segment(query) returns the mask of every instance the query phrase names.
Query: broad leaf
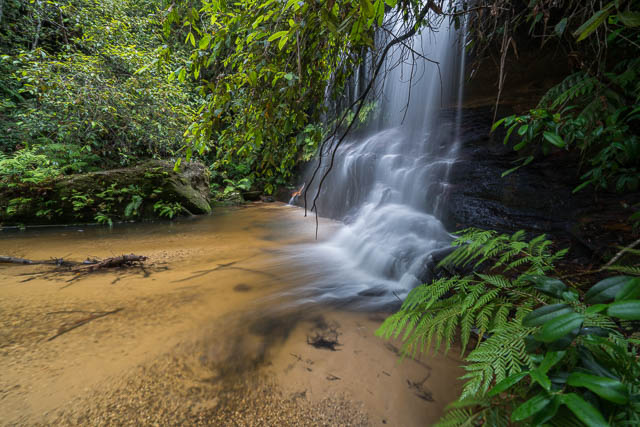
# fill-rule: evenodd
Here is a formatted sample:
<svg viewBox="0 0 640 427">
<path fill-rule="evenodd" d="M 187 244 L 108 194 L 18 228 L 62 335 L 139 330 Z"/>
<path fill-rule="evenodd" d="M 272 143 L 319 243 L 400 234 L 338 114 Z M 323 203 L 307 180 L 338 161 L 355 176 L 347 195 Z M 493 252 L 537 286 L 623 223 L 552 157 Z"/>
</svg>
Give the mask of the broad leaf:
<svg viewBox="0 0 640 427">
<path fill-rule="evenodd" d="M 566 144 L 565 143 L 563 139 L 557 134 L 552 132 L 546 131 L 543 132 L 544 139 L 551 143 L 553 145 L 559 148 L 564 148 Z"/>
<path fill-rule="evenodd" d="M 592 304 L 609 302 L 615 298 L 617 294 L 621 291 L 631 278 L 630 276 L 615 276 L 600 281 L 590 288 L 585 295 L 585 302 Z"/>
<path fill-rule="evenodd" d="M 619 301 L 637 299 L 640 295 L 640 278 L 631 278 L 615 296 L 615 301 Z"/>
<path fill-rule="evenodd" d="M 599 396 L 614 403 L 622 405 L 627 403 L 629 399 L 626 386 L 617 380 L 605 377 L 578 372 L 574 372 L 569 377 L 567 381 L 568 385 L 576 387 L 584 387 L 595 393 Z"/>
<path fill-rule="evenodd" d="M 490 397 L 495 396 L 507 390 L 516 384 L 530 373 L 527 371 L 523 371 L 508 377 L 498 383 L 489 391 L 488 396 Z"/>
<path fill-rule="evenodd" d="M 607 6 L 594 14 L 591 18 L 584 23 L 572 34 L 576 37 L 578 42 L 586 38 L 600 26 L 606 19 L 614 6 L 614 2 L 610 2 Z"/>
<path fill-rule="evenodd" d="M 540 386 L 544 388 L 545 390 L 550 391 L 551 386 L 551 382 L 546 373 L 542 372 L 542 370 L 538 368 L 538 369 L 531 370 L 530 375 L 533 381 L 537 382 Z"/>
<path fill-rule="evenodd" d="M 577 418 L 589 427 L 610 427 L 600 412 L 589 403 L 587 402 L 578 395 L 573 393 L 560 395 L 561 400 L 574 414 Z"/>
<path fill-rule="evenodd" d="M 529 327 L 540 326 L 557 317 L 573 312 L 573 310 L 568 304 L 553 304 L 541 307 L 529 313 L 523 318 L 522 323 L 525 326 Z"/>
<path fill-rule="evenodd" d="M 640 300 L 631 300 L 627 301 L 621 301 L 610 304 L 609 308 L 607 310 L 607 314 L 610 316 L 626 320 L 640 320 Z"/>
<path fill-rule="evenodd" d="M 536 339 L 546 343 L 550 343 L 559 339 L 580 328 L 584 320 L 583 316 L 577 313 L 568 313 L 557 317 L 545 323 L 541 331 L 536 335 Z"/>
<path fill-rule="evenodd" d="M 524 279 L 533 283 L 534 283 L 534 288 L 548 295 L 558 298 L 562 298 L 563 292 L 567 291 L 567 286 L 563 282 L 558 279 L 548 277 L 539 275 L 533 275 L 529 276 L 525 276 Z"/>
<path fill-rule="evenodd" d="M 565 351 L 552 351 L 546 353 L 545 357 L 539 367 L 540 371 L 546 374 L 553 366 L 563 359 L 566 353 Z"/>
<path fill-rule="evenodd" d="M 513 411 L 511 418 L 512 421 L 521 421 L 532 416 L 536 414 L 542 410 L 551 402 L 551 398 L 545 394 L 540 393 L 525 402 Z"/>
</svg>

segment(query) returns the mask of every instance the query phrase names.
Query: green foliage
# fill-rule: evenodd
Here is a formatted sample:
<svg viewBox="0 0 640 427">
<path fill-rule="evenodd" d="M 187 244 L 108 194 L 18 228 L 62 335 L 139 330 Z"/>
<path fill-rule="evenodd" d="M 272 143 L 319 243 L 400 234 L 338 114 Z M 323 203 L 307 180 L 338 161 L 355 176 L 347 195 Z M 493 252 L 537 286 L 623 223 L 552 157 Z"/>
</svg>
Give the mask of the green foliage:
<svg viewBox="0 0 640 427">
<path fill-rule="evenodd" d="M 374 46 L 375 28 L 381 24 L 385 15 L 394 14 L 397 20 L 405 19 L 408 27 L 421 7 L 421 2 L 411 1 L 396 5 L 395 0 L 369 0 L 317 2 L 303 1 L 244 0 L 232 3 L 215 0 L 200 3 L 187 1 L 175 3 L 168 9 L 164 23 L 166 34 L 180 34 L 192 51 L 189 62 L 175 69 L 168 79 L 182 81 L 195 80 L 199 94 L 207 100 L 197 111 L 195 122 L 188 129 L 189 145 L 184 154 L 187 159 L 194 153 L 205 155 L 210 150 L 217 172 L 224 173 L 237 164 L 248 165 L 253 183 L 261 185 L 268 194 L 290 177 L 297 161 L 308 159 L 314 154 L 324 131 L 314 123 L 320 123 L 326 112 L 325 96 L 328 87 L 332 98 L 339 97 L 347 79 Z M 359 118 L 363 120 L 369 110 L 365 109 Z M 170 50 L 165 50 L 165 57 L 170 57 Z"/>
<path fill-rule="evenodd" d="M 17 152 L 12 156 L 7 156 L 0 152 L 0 185 L 15 185 L 15 182 L 32 183 L 39 183 L 56 176 L 61 173 L 60 169 L 55 166 L 48 156 L 39 153 L 37 149 L 24 149 Z"/>
<path fill-rule="evenodd" d="M 640 186 L 640 140 L 637 135 L 640 122 L 640 30 L 635 20 L 638 15 L 637 4 L 622 2 L 610 2 L 586 20 L 573 32 L 577 42 L 590 38 L 599 39 L 597 51 L 590 54 L 595 58 L 594 65 L 584 64 L 582 69 L 568 76 L 544 95 L 537 107 L 526 114 L 506 117 L 496 122 L 493 129 L 502 124 L 507 128 L 506 145 L 515 130 L 520 138 L 513 148 L 526 154 L 520 160 L 518 166 L 505 172 L 507 174 L 533 161 L 539 152 L 546 156 L 556 150 L 576 150 L 581 153 L 583 173 L 580 177 L 582 182 L 574 192 L 591 185 L 596 189 L 608 189 L 620 192 L 637 190 Z"/>
<path fill-rule="evenodd" d="M 523 341 L 512 337 L 523 338 L 531 333 L 531 329 L 513 323 L 512 318 L 521 319 L 539 302 L 547 301 L 548 297 L 535 289 L 531 278 L 553 271 L 553 263 L 565 254 L 566 250 L 555 252 L 550 251 L 551 242 L 540 236 L 528 242 L 524 240 L 524 231 L 509 236 L 490 231 L 469 229 L 462 231 L 454 244 L 460 247 L 442 261 L 440 265 L 446 267 L 489 264 L 488 270 L 502 274 L 479 274 L 438 279 L 432 283 L 419 286 L 408 295 L 400 310 L 386 320 L 377 333 L 385 338 L 402 337 L 405 352 L 428 351 L 433 345 L 437 351 L 443 342 L 447 352 L 459 330 L 463 353 L 469 344 L 473 333 L 481 337 L 488 333 L 492 334 L 487 340 L 479 342 L 480 346 L 470 353 L 466 360 L 474 362 L 465 368 L 469 371 L 465 376 L 468 380 L 462 396 L 471 396 L 487 390 L 495 378 L 502 379 L 519 371 L 531 363 L 524 350 Z"/>
<path fill-rule="evenodd" d="M 172 219 L 184 210 L 183 206 L 180 203 L 176 202 L 171 203 L 162 201 L 157 201 L 153 207 L 155 212 L 161 217 L 166 217 Z"/>
<path fill-rule="evenodd" d="M 636 403 L 640 390 L 640 364 L 637 359 L 637 346 L 640 342 L 626 333 L 626 323 L 640 319 L 640 279 L 630 275 L 607 278 L 595 284 L 583 297 L 578 287 L 570 286 L 556 277 L 554 265 L 567 251 L 551 251 L 551 242 L 540 236 L 527 241 L 522 231 L 510 236 L 489 231 L 470 229 L 463 231 L 453 244 L 459 247 L 440 263 L 440 267 L 453 271 L 471 267 L 485 272 L 437 279 L 432 283 L 419 286 L 410 293 L 398 312 L 387 319 L 377 333 L 386 338 L 399 338 L 404 342 L 403 351 L 409 353 L 443 347 L 446 352 L 455 340 L 459 340 L 464 355 L 471 341 L 476 340 L 475 346 L 465 357 L 465 384 L 460 398 L 442 419 L 440 425 L 449 426 L 476 425 L 509 425 L 513 422 L 542 425 L 632 425 L 640 421 L 640 404 Z M 611 268 L 629 270 L 629 266 L 616 266 Z"/>
<path fill-rule="evenodd" d="M 166 82 L 165 74 L 180 61 L 180 56 L 169 63 L 157 63 L 156 50 L 170 42 L 162 37 L 159 10 L 165 3 L 161 0 L 111 0 L 100 2 L 93 0 L 45 1 L 9 0 L 9 5 L 14 7 L 0 20 L 0 43 L 7 42 L 0 61 L 0 150 L 8 153 L 26 147 L 38 147 L 39 152 L 56 151 L 55 165 L 65 173 L 81 172 L 131 164 L 142 158 L 165 158 L 173 156 L 183 145 L 183 134 L 189 123 L 196 99 L 183 84 Z M 135 73 L 144 65 L 152 62 L 158 64 L 143 73 Z"/>
</svg>

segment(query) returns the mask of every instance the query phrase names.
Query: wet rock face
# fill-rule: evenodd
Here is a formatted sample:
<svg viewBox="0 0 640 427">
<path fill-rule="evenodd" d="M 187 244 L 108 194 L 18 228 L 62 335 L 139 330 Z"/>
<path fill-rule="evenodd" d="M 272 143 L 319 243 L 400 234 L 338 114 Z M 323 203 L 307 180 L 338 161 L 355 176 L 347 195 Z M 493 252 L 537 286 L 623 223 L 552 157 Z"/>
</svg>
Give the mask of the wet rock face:
<svg viewBox="0 0 640 427">
<path fill-rule="evenodd" d="M 513 232 L 522 229 L 539 234 L 546 233 L 555 238 L 576 240 L 593 250 L 598 246 L 597 237 L 589 235 L 595 231 L 589 224 L 597 222 L 602 226 L 605 222 L 624 221 L 632 212 L 625 208 L 640 198 L 638 194 L 624 195 L 605 193 L 594 194 L 590 189 L 573 194 L 573 190 L 579 183 L 578 159 L 565 152 L 559 152 L 546 157 L 542 157 L 528 165 L 502 178 L 502 173 L 516 165 L 515 161 L 522 155 L 503 145 L 504 133 L 489 134 L 492 114 L 488 108 L 464 110 L 461 143 L 456 162 L 451 170 L 445 208 L 442 218 L 450 230 L 473 227 L 497 230 L 503 232 Z"/>
<path fill-rule="evenodd" d="M 155 206 L 159 202 L 166 206 L 171 206 L 176 215 L 209 213 L 211 209 L 209 202 L 209 178 L 207 169 L 201 164 L 192 162 L 182 165 L 182 172 L 174 172 L 172 163 L 156 160 L 150 160 L 134 167 L 67 176 L 62 176 L 39 184 L 17 183 L 0 187 L 0 225 L 29 224 L 95 223 L 97 214 L 103 214 L 113 221 L 125 219 L 146 219 L 159 216 L 161 209 Z"/>
</svg>

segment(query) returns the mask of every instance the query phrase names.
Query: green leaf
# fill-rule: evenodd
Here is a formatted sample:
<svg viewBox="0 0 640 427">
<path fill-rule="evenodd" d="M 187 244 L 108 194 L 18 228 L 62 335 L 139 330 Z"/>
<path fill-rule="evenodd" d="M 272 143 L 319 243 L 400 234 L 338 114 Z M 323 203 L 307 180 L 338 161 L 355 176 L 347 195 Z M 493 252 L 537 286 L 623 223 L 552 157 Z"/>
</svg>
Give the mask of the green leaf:
<svg viewBox="0 0 640 427">
<path fill-rule="evenodd" d="M 546 353 L 545 357 L 539 367 L 540 371 L 546 374 L 551 368 L 564 358 L 566 351 L 551 351 Z"/>
<path fill-rule="evenodd" d="M 600 412 L 589 403 L 587 402 L 578 395 L 574 393 L 568 393 L 570 394 L 559 395 L 561 400 L 574 414 L 577 418 L 589 427 L 608 427 L 609 425 Z"/>
<path fill-rule="evenodd" d="M 540 393 L 525 402 L 513 411 L 511 418 L 512 421 L 521 421 L 534 415 L 542 410 L 551 402 L 551 398 L 544 394 Z"/>
<path fill-rule="evenodd" d="M 530 375 L 533 381 L 537 382 L 542 387 L 547 391 L 550 391 L 551 386 L 551 382 L 546 373 L 544 373 L 539 369 L 533 369 L 535 370 L 531 370 Z"/>
<path fill-rule="evenodd" d="M 626 11 L 624 12 L 619 12 L 617 16 L 624 25 L 628 27 L 636 27 L 640 26 L 640 12 Z"/>
<path fill-rule="evenodd" d="M 523 136 L 527 131 L 529 127 L 529 125 L 527 124 L 525 124 L 519 127 L 517 134 L 518 132 L 518 135 Z"/>
<path fill-rule="evenodd" d="M 594 314 L 599 313 L 605 310 L 608 306 L 608 304 L 596 304 L 594 305 L 589 307 L 585 310 L 585 314 Z"/>
<path fill-rule="evenodd" d="M 594 374 L 605 377 L 613 379 L 619 379 L 607 369 L 598 363 L 591 352 L 588 348 L 582 346 L 578 346 L 578 353 L 582 366 L 587 370 Z"/>
<path fill-rule="evenodd" d="M 540 426 L 544 425 L 555 416 L 561 404 L 560 400 L 557 396 L 553 396 L 550 405 L 544 408 L 544 410 L 537 413 L 531 421 L 532 425 L 536 426 Z"/>
<path fill-rule="evenodd" d="M 374 12 L 373 6 L 371 2 L 371 0 L 360 0 L 361 8 L 362 11 L 364 16 L 368 18 L 372 17 Z"/>
<path fill-rule="evenodd" d="M 621 301 L 610 304 L 607 310 L 607 314 L 610 316 L 626 320 L 640 320 L 640 300 L 629 300 L 627 301 Z"/>
<path fill-rule="evenodd" d="M 548 277 L 539 275 L 531 275 L 527 276 L 522 276 L 524 280 L 534 283 L 534 288 L 545 294 L 558 298 L 562 298 L 563 294 L 568 288 L 563 282 L 558 279 Z"/>
<path fill-rule="evenodd" d="M 581 326 L 584 320 L 583 316 L 577 313 L 568 313 L 554 318 L 551 320 L 546 322 L 539 333 L 535 336 L 537 340 L 547 343 L 550 343 L 559 339 L 570 333 Z"/>
<path fill-rule="evenodd" d="M 552 132 L 546 131 L 543 132 L 544 139 L 551 143 L 553 145 L 559 148 L 563 148 L 565 147 L 565 143 L 563 139 L 557 134 Z"/>
<path fill-rule="evenodd" d="M 567 19 L 566 17 L 564 18 L 556 24 L 555 29 L 554 27 L 555 32 L 558 36 L 562 36 L 563 35 L 567 25 Z"/>
<path fill-rule="evenodd" d="M 292 6 L 297 4 L 299 0 L 288 0 L 288 1 L 284 9 L 284 12 Z"/>
<path fill-rule="evenodd" d="M 286 31 L 279 31 L 271 35 L 267 40 L 267 41 L 271 42 L 288 34 L 289 31 L 285 30 Z"/>
<path fill-rule="evenodd" d="M 565 314 L 572 313 L 573 309 L 567 304 L 553 304 L 541 307 L 527 314 L 522 321 L 523 326 L 531 327 L 544 325 L 548 321 Z"/>
<path fill-rule="evenodd" d="M 279 50 L 282 50 L 286 43 L 287 43 L 288 39 L 288 37 L 282 37 L 279 42 L 278 45 Z"/>
<path fill-rule="evenodd" d="M 200 40 L 198 46 L 200 50 L 204 50 L 204 49 L 208 48 L 209 45 L 211 41 L 211 35 L 207 33 L 207 34 L 203 35 L 205 36 L 201 39 Z"/>
<path fill-rule="evenodd" d="M 605 21 L 614 6 L 614 2 L 610 2 L 609 4 L 599 11 L 594 14 L 591 18 L 584 23 L 572 34 L 576 37 L 578 42 L 583 40 L 589 36 L 593 32 Z"/>
<path fill-rule="evenodd" d="M 488 396 L 490 397 L 495 396 L 507 390 L 517 383 L 529 374 L 529 371 L 524 371 L 510 376 L 499 382 L 489 391 Z"/>
<path fill-rule="evenodd" d="M 492 124 L 491 131 L 489 132 L 494 132 L 508 117 L 505 117 L 501 119 Z"/>
<path fill-rule="evenodd" d="M 622 405 L 627 403 L 629 399 L 627 388 L 624 384 L 617 380 L 605 377 L 578 372 L 574 372 L 568 377 L 567 384 L 576 387 L 584 387 L 595 393 L 599 396 L 614 403 Z"/>
<path fill-rule="evenodd" d="M 637 299 L 640 295 L 640 278 L 631 278 L 624 286 L 615 296 L 615 301 L 621 301 L 626 300 Z"/>
<path fill-rule="evenodd" d="M 585 302 L 589 304 L 605 303 L 613 300 L 620 291 L 621 291 L 631 278 L 630 276 L 615 276 L 600 281 L 590 288 L 585 295 Z"/>
<path fill-rule="evenodd" d="M 189 32 L 185 41 L 185 44 L 188 41 L 190 41 L 193 47 L 195 47 L 195 38 L 192 32 Z"/>
</svg>

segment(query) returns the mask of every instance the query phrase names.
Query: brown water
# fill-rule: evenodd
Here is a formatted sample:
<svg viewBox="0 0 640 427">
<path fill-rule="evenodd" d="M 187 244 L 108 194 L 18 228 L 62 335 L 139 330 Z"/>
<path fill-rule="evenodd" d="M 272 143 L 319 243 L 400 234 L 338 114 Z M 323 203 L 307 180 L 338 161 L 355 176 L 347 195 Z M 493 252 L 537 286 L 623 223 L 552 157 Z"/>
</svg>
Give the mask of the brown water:
<svg viewBox="0 0 640 427">
<path fill-rule="evenodd" d="M 35 424 L 110 425 L 114 424 L 203 425 L 430 425 L 457 394 L 460 361 L 450 356 L 398 362 L 398 343 L 385 342 L 373 335 L 386 313 L 359 312 L 303 302 L 299 295 L 311 277 L 323 274 L 293 263 L 288 255 L 299 243 L 314 244 L 314 219 L 303 218 L 299 209 L 280 204 L 257 204 L 240 208 L 218 209 L 214 215 L 169 223 L 120 225 L 111 229 L 99 227 L 44 229 L 21 232 L 0 232 L 0 254 L 33 259 L 61 258 L 76 260 L 132 253 L 149 256 L 146 267 L 95 273 L 76 280 L 71 273 L 53 272 L 50 266 L 0 265 L 0 425 Z M 309 346 L 308 339 L 318 333 L 338 336 L 336 351 Z M 118 310 L 122 310 L 88 322 L 49 341 L 57 332 L 100 312 Z M 321 236 L 330 237 L 337 224 L 321 222 Z"/>
</svg>

